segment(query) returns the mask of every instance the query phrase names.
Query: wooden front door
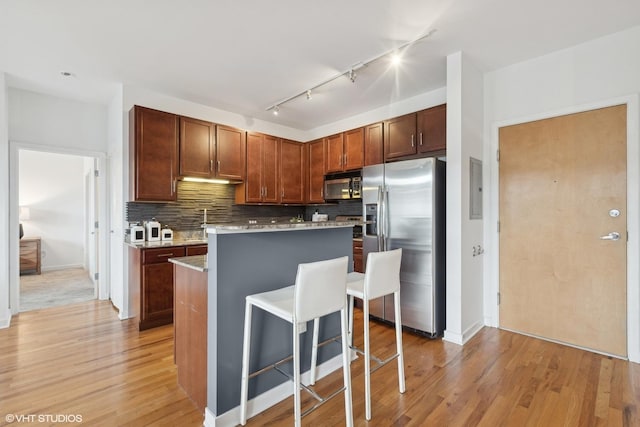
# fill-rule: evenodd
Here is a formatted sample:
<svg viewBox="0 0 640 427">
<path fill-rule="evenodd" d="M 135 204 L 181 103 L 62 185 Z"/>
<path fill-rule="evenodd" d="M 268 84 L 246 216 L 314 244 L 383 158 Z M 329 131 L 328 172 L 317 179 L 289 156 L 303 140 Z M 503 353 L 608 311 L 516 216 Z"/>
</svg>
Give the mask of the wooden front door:
<svg viewBox="0 0 640 427">
<path fill-rule="evenodd" d="M 627 353 L 626 252 L 627 237 L 626 164 L 626 105 L 616 106 L 505 127 L 499 129 L 500 233 L 500 327 L 624 357 Z"/>
</svg>

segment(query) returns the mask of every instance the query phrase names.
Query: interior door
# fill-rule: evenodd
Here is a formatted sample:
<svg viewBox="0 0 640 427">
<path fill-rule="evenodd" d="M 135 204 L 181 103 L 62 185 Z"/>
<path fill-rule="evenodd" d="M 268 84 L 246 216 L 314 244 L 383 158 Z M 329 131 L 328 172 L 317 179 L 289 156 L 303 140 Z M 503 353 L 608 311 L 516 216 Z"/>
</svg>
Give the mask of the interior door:
<svg viewBox="0 0 640 427">
<path fill-rule="evenodd" d="M 500 327 L 625 357 L 627 353 L 626 280 L 627 205 L 626 196 L 626 104 L 500 128 L 499 132 L 500 230 Z"/>
</svg>

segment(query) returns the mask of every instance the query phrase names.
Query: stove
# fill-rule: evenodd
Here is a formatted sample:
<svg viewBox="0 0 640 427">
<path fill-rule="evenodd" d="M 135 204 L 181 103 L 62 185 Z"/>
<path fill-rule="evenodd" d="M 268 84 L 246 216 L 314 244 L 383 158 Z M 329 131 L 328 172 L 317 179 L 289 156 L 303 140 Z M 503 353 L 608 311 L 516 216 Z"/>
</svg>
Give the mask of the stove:
<svg viewBox="0 0 640 427">
<path fill-rule="evenodd" d="M 354 215 L 338 215 L 335 220 L 339 222 L 340 221 L 355 221 L 362 222 L 363 218 L 362 216 Z M 363 234 L 361 233 L 363 232 L 361 223 L 360 225 L 355 225 L 353 228 L 353 238 L 356 239 L 361 239 Z"/>
</svg>

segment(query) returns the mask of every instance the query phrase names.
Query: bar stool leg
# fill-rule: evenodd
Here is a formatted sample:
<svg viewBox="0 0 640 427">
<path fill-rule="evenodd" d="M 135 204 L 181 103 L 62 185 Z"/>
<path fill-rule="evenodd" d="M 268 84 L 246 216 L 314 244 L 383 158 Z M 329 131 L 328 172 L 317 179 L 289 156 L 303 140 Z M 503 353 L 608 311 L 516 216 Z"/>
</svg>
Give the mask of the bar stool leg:
<svg viewBox="0 0 640 427">
<path fill-rule="evenodd" d="M 245 312 L 243 346 L 242 366 L 241 383 L 241 397 L 240 420 L 240 424 L 244 426 L 246 423 L 247 415 L 248 385 L 250 348 L 251 330 L 252 304 L 247 301 L 246 303 Z"/>
<path fill-rule="evenodd" d="M 314 321 L 313 328 L 312 351 L 311 357 L 310 378 L 310 384 L 314 386 L 316 379 L 316 371 L 317 355 L 319 332 L 319 318 L 315 318 Z"/>
<path fill-rule="evenodd" d="M 369 300 L 365 298 L 363 302 L 364 310 L 364 342 L 365 364 L 365 416 L 366 420 L 371 420 L 371 374 L 370 351 L 369 328 Z"/>
<path fill-rule="evenodd" d="M 348 295 L 348 302 L 349 328 L 348 334 L 349 340 L 349 345 L 352 346 L 353 344 L 353 327 L 354 305 L 354 296 L 352 295 Z"/>
<path fill-rule="evenodd" d="M 343 363 L 343 370 L 345 393 L 344 391 L 345 401 L 345 405 L 346 427 L 353 427 L 352 391 L 351 388 L 350 359 L 350 351 L 348 343 L 347 330 L 347 310 L 343 308 L 340 312 L 341 318 L 342 347 Z"/>
<path fill-rule="evenodd" d="M 404 358 L 403 356 L 402 333 L 401 315 L 400 308 L 400 295 L 399 291 L 394 293 L 394 301 L 395 315 L 394 317 L 396 333 L 396 344 L 398 356 L 397 362 L 398 364 L 399 390 L 400 394 L 405 392 Z"/>
<path fill-rule="evenodd" d="M 300 368 L 299 345 L 299 331 L 298 324 L 293 324 L 293 347 L 294 381 L 294 427 L 301 427 L 301 413 L 300 390 Z"/>
</svg>

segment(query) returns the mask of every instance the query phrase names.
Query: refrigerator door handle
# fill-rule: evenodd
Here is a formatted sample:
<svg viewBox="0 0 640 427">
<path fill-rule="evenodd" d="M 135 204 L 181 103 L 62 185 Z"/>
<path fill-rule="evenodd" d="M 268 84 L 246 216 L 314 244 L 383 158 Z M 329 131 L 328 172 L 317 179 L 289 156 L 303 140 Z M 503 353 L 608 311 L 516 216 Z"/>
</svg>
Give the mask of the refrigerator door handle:
<svg viewBox="0 0 640 427">
<path fill-rule="evenodd" d="M 378 250 L 379 252 L 384 250 L 384 235 L 383 220 L 384 216 L 382 211 L 384 207 L 384 203 L 383 196 L 384 198 L 383 190 L 383 186 L 378 186 L 377 211 L 377 219 L 376 217 L 377 224 L 377 236 Z"/>
<path fill-rule="evenodd" d="M 383 215 L 384 215 L 382 228 L 383 230 L 383 251 L 389 250 L 388 244 L 389 232 L 389 217 L 388 213 L 389 209 L 389 192 L 387 187 L 385 186 L 383 190 L 383 205 L 384 203 L 383 211 Z"/>
</svg>

